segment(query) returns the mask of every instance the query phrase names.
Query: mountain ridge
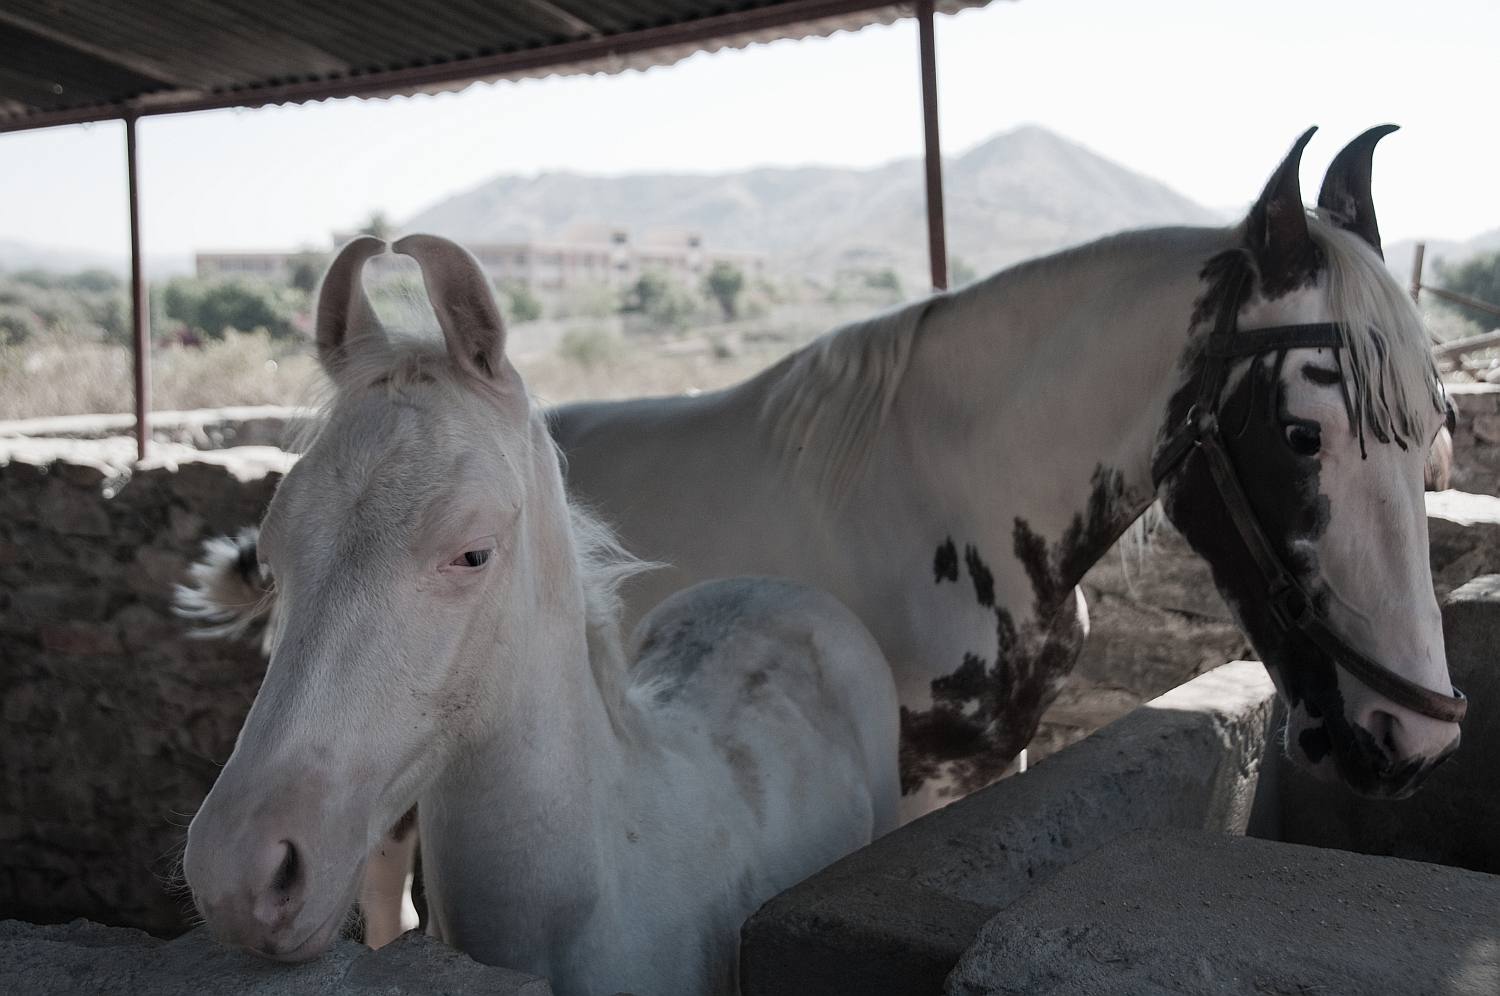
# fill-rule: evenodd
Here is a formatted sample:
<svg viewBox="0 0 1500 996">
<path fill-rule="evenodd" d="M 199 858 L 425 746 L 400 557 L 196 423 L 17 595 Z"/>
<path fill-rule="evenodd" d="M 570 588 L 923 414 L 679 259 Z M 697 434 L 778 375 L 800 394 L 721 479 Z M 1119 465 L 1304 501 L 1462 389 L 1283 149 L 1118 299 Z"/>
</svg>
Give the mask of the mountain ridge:
<svg viewBox="0 0 1500 996">
<path fill-rule="evenodd" d="M 843 268 L 891 268 L 919 280 L 926 267 L 924 176 L 921 159 L 907 158 L 868 168 L 825 166 L 765 166 L 725 173 L 651 173 L 603 176 L 571 171 L 550 171 L 529 176 L 503 174 L 419 211 L 403 227 L 470 241 L 550 241 L 571 227 L 602 224 L 628 229 L 633 239 L 659 229 L 698 231 L 709 248 L 764 250 L 778 270 L 829 275 Z M 999 134 L 944 162 L 946 217 L 950 255 L 982 272 L 1122 229 L 1153 225 L 1225 223 L 1222 217 L 1165 186 L 1037 125 L 1029 125 Z"/>
</svg>

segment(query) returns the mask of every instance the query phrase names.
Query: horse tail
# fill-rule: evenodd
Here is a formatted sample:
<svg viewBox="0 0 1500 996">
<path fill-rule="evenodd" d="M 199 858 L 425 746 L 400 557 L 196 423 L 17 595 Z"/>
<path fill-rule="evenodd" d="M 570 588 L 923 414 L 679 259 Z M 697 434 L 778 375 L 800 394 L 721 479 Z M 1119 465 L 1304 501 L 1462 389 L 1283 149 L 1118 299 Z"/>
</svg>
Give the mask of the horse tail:
<svg viewBox="0 0 1500 996">
<path fill-rule="evenodd" d="M 262 650 L 267 649 L 265 635 L 270 630 L 265 625 L 274 609 L 275 595 L 270 574 L 260 566 L 257 554 L 258 528 L 248 526 L 233 537 L 219 536 L 205 541 L 202 558 L 188 568 L 189 583 L 175 585 L 173 600 L 175 613 L 198 624 L 194 634 L 207 638 L 241 639 L 249 636 L 253 628 L 261 630 Z"/>
</svg>

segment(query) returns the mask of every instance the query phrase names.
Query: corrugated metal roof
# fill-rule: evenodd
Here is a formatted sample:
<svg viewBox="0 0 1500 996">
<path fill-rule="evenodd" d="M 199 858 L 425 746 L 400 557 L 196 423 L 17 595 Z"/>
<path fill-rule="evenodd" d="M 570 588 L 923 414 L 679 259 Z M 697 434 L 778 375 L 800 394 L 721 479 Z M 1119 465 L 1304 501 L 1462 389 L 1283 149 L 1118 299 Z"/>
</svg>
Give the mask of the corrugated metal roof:
<svg viewBox="0 0 1500 996">
<path fill-rule="evenodd" d="M 789 37 L 824 35 L 912 15 L 912 5 L 853 0 L 428 0 L 149 0 L 5 0 L 0 7 L 0 131 L 187 110 L 456 89 L 475 80 L 618 71 L 670 64 L 692 54 Z M 939 13 L 985 5 L 989 0 L 936 0 Z"/>
</svg>

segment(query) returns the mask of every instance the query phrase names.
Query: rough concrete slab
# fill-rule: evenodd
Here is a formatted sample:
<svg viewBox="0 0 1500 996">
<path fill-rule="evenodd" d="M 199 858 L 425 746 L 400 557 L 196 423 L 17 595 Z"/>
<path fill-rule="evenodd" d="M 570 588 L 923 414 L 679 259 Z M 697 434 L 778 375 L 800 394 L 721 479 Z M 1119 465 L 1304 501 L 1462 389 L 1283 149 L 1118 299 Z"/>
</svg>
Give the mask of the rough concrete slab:
<svg viewBox="0 0 1500 996">
<path fill-rule="evenodd" d="M 102 996 L 196 996 L 225 992 L 246 996 L 328 996 L 332 994 L 492 996 L 548 996 L 552 991 L 547 981 L 503 968 L 485 966 L 421 933 L 411 932 L 377 952 L 343 939 L 325 956 L 303 965 L 281 965 L 218 945 L 203 927 L 167 943 L 138 930 L 108 927 L 82 920 L 65 925 L 41 926 L 9 920 L 0 922 L 0 977 L 6 990 L 44 996 L 87 993 Z"/>
<path fill-rule="evenodd" d="M 1471 579 L 1484 574 L 1500 573 L 1500 497 L 1451 490 L 1426 494 L 1431 563 L 1435 588 L 1440 599 Z"/>
<path fill-rule="evenodd" d="M 1151 830 L 1126 835 L 1067 868 L 989 921 L 949 978 L 946 991 L 953 996 L 1169 994 L 1438 994 L 1492 996 L 1500 991 L 1500 878 L 1417 862 L 1383 859 L 1226 835 Z"/>
<path fill-rule="evenodd" d="M 1274 690 L 1261 664 L 1237 661 L 1195 679 L 1015 777 L 1009 778 L 894 832 L 768 902 L 745 924 L 741 959 L 743 992 L 750 996 L 833 993 L 888 994 L 938 993 L 948 972 L 991 916 L 1046 878 L 1102 844 L 1131 829 L 1174 827 L 1242 831 L 1249 818 L 1260 762 L 1269 736 Z"/>
<path fill-rule="evenodd" d="M 1458 752 L 1432 775 L 1410 799 L 1394 801 L 1365 800 L 1318 783 L 1284 762 L 1280 764 L 1280 837 L 1300 843 L 1445 863 L 1500 875 L 1500 660 L 1500 574 L 1477 577 L 1448 596 L 1443 605 L 1443 620 L 1450 672 L 1454 681 L 1471 699 Z"/>
</svg>

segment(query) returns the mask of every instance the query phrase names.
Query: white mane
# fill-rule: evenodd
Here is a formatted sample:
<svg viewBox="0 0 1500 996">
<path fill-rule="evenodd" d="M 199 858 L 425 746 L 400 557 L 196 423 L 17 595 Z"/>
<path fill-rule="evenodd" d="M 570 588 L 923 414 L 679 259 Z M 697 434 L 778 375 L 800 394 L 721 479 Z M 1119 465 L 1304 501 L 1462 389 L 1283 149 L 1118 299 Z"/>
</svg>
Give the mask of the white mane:
<svg viewBox="0 0 1500 996">
<path fill-rule="evenodd" d="M 817 488 L 836 502 L 848 491 L 878 437 L 909 362 L 912 347 L 925 316 L 940 294 L 829 332 L 772 369 L 760 417 L 793 468 L 816 467 Z"/>
<path fill-rule="evenodd" d="M 1326 255 L 1329 306 L 1340 327 L 1344 347 L 1338 358 L 1343 365 L 1353 427 L 1363 441 L 1366 431 L 1381 441 L 1392 440 L 1424 447 L 1423 420 L 1432 410 L 1443 411 L 1443 390 L 1432 358 L 1430 343 L 1416 307 L 1379 258 L 1361 238 L 1313 214 L 1309 216 L 1309 233 Z"/>
</svg>

